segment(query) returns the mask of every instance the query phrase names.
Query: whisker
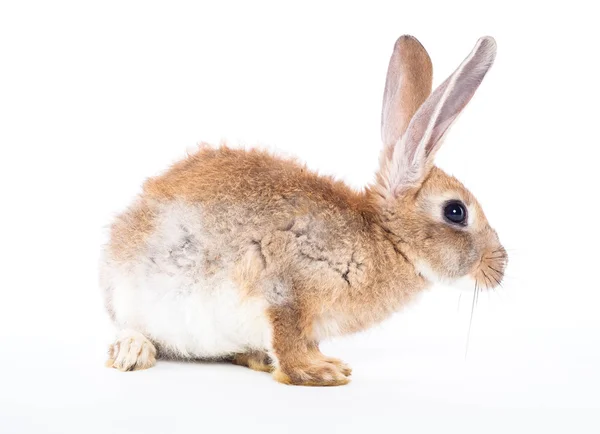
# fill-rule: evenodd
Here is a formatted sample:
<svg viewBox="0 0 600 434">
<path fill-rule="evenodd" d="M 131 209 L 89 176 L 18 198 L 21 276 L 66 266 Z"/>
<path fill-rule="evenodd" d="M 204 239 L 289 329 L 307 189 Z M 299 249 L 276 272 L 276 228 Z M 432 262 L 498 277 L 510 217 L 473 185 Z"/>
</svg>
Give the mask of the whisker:
<svg viewBox="0 0 600 434">
<path fill-rule="evenodd" d="M 495 280 L 498 285 L 498 286 L 502 287 L 502 285 L 500 281 L 493 275 L 492 274 L 492 278 Z"/>
<path fill-rule="evenodd" d="M 505 255 L 501 255 L 503 256 L 487 257 L 483 258 L 486 260 L 491 260 L 502 259 L 506 260 L 507 258 L 507 256 Z"/>
<path fill-rule="evenodd" d="M 485 278 L 486 282 L 486 288 L 487 286 L 487 282 L 489 282 L 489 288 L 491 288 L 493 286 L 490 278 L 489 278 L 485 272 L 486 271 L 481 270 Z"/>
<path fill-rule="evenodd" d="M 513 252 L 517 250 L 518 249 L 509 248 L 501 247 L 503 248 L 496 249 L 496 250 L 491 253 L 493 253 L 501 251 L 506 252 Z"/>
<path fill-rule="evenodd" d="M 473 295 L 472 308 L 471 312 L 467 339 L 465 351 L 465 360 L 467 357 L 469 346 L 471 329 L 475 304 L 477 289 L 477 283 L 476 281 Z"/>
<path fill-rule="evenodd" d="M 494 271 L 500 275 L 502 275 L 502 273 L 493 267 L 492 267 L 488 265 L 488 268 Z"/>
<path fill-rule="evenodd" d="M 502 285 L 501 281 L 508 277 L 510 278 L 510 277 L 505 275 L 505 273 L 501 272 L 495 268 L 491 266 L 488 265 L 487 267 L 492 270 L 498 275 L 496 276 L 492 275 L 492 276 L 494 279 L 498 284 L 498 285 L 502 287 Z"/>
</svg>

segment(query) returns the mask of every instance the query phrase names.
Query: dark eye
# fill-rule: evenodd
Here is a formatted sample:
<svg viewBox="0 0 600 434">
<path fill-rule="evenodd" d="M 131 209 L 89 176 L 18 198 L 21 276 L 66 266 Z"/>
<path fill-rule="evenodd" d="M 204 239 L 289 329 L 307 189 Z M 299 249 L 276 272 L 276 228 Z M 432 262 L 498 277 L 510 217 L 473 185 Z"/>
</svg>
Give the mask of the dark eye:
<svg viewBox="0 0 600 434">
<path fill-rule="evenodd" d="M 444 216 L 449 222 L 458 224 L 462 225 L 466 225 L 467 216 L 466 207 L 462 202 L 458 201 L 453 201 L 446 204 L 444 208 Z"/>
</svg>

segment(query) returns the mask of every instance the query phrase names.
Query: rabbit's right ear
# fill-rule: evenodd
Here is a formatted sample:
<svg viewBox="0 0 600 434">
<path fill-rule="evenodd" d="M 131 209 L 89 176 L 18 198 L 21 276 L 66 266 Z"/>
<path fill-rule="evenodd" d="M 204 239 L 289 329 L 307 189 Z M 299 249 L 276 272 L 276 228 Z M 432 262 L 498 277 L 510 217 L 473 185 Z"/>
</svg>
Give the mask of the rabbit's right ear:
<svg viewBox="0 0 600 434">
<path fill-rule="evenodd" d="M 404 133 L 414 114 L 431 93 L 432 87 L 432 65 L 429 55 L 417 39 L 409 35 L 403 35 L 397 40 L 389 63 L 382 106 L 381 131 L 382 141 L 384 146 L 381 157 L 381 165 L 385 164 L 387 160 L 391 159 L 396 145 Z"/>
</svg>

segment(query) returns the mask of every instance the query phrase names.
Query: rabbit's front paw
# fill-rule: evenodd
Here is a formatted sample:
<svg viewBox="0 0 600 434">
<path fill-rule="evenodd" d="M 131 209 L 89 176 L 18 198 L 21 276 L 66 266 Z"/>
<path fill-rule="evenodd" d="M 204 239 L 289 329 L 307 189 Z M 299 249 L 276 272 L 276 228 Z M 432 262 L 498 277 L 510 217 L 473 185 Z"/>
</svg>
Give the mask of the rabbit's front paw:
<svg viewBox="0 0 600 434">
<path fill-rule="evenodd" d="M 286 384 L 309 386 L 332 386 L 345 385 L 351 380 L 347 377 L 350 371 L 346 364 L 342 366 L 322 360 L 305 366 L 298 366 L 282 368 L 281 367 L 274 371 L 273 376 L 276 381 Z M 348 374 L 343 373 L 344 369 Z"/>
<path fill-rule="evenodd" d="M 109 348 L 109 357 L 106 363 L 107 367 L 115 368 L 121 371 L 129 371 L 146 369 L 154 366 L 156 359 L 156 350 L 154 346 L 145 336 L 138 332 L 131 330 L 125 330 L 120 333 L 117 340 Z"/>
<path fill-rule="evenodd" d="M 341 360 L 339 359 L 325 356 L 324 360 L 329 363 L 333 364 L 346 376 L 350 376 L 352 373 L 352 368 L 347 364 Z"/>
</svg>

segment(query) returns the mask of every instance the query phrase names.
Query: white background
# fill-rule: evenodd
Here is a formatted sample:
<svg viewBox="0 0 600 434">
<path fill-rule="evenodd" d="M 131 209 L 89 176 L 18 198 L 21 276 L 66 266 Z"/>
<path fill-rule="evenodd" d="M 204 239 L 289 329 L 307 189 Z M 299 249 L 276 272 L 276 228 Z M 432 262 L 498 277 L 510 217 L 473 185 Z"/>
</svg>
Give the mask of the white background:
<svg viewBox="0 0 600 434">
<path fill-rule="evenodd" d="M 0 5 L 0 265 L 0 432 L 110 433 L 255 432 L 597 432 L 600 428 L 600 316 L 598 201 L 598 15 L 583 1 L 560 6 L 552 2 L 407 2 L 235 4 L 226 2 L 53 2 L 3 1 Z M 106 348 L 112 337 L 97 283 L 97 257 L 111 218 L 133 199 L 145 178 L 158 173 L 201 141 L 267 146 L 298 157 L 319 172 L 336 175 L 358 189 L 372 181 L 378 158 L 380 105 L 388 59 L 395 39 L 404 32 L 416 35 L 428 50 L 434 62 L 434 86 L 452 72 L 482 35 L 494 35 L 498 44 L 497 61 L 438 154 L 438 165 L 464 182 L 479 199 L 511 256 L 504 288 L 482 295 L 474 313 L 469 350 L 465 357 L 472 294 L 438 286 L 384 324 L 359 335 L 325 343 L 324 352 L 347 360 L 355 369 L 351 385 L 338 388 L 302 388 L 281 386 L 266 375 L 235 366 L 161 361 L 147 372 L 121 373 L 103 367 Z"/>
</svg>

